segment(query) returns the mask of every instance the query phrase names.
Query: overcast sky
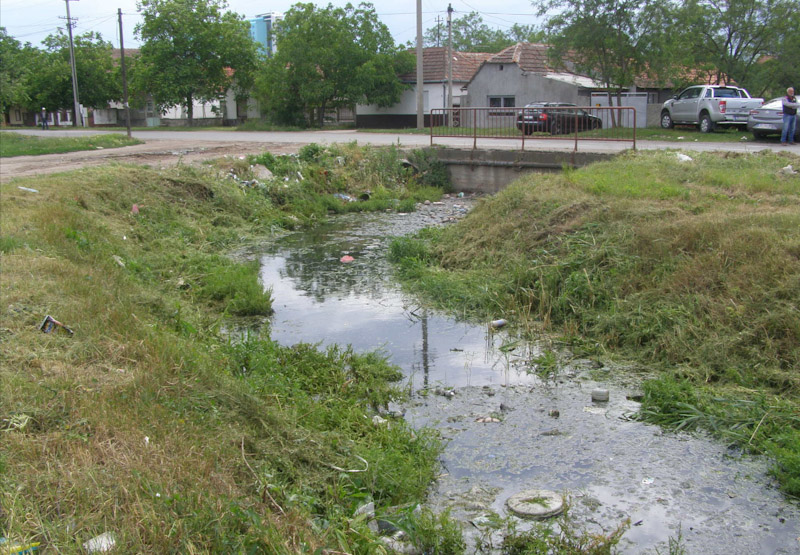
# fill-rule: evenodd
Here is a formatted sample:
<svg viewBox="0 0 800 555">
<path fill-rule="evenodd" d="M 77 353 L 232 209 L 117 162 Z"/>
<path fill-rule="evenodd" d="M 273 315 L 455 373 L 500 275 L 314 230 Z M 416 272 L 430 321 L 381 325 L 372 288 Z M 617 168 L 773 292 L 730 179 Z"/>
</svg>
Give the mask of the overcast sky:
<svg viewBox="0 0 800 555">
<path fill-rule="evenodd" d="M 0 5 L 0 26 L 5 27 L 8 33 L 22 43 L 29 42 L 37 47 L 47 35 L 56 33 L 58 27 L 65 28 L 66 4 L 64 0 L 1 0 Z M 134 26 L 140 22 L 135 0 L 72 0 L 69 5 L 72 18 L 77 19 L 74 34 L 81 34 L 90 31 L 98 32 L 115 47 L 119 47 L 118 9 L 122 9 L 125 48 L 133 48 L 139 45 L 134 33 Z M 451 0 L 454 19 L 475 11 L 481 14 L 484 22 L 491 27 L 507 31 L 514 23 L 527 24 L 538 23 L 530 0 Z M 397 42 L 402 44 L 416 39 L 416 0 L 375 0 L 373 4 L 380 20 L 388 26 Z M 262 13 L 287 11 L 297 0 L 229 0 L 229 9 L 242 15 L 247 19 Z M 437 15 L 446 23 L 448 0 L 423 0 L 423 29 L 435 26 Z M 347 1 L 335 0 L 334 5 L 345 5 Z M 314 2 L 323 6 L 329 2 Z"/>
</svg>

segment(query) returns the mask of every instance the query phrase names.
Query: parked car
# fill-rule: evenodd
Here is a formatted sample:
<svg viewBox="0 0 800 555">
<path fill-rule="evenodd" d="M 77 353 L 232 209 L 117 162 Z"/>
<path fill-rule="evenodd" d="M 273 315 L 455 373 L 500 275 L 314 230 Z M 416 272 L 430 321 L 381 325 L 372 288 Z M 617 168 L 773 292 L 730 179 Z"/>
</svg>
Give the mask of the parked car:
<svg viewBox="0 0 800 555">
<path fill-rule="evenodd" d="M 781 135 L 783 129 L 782 96 L 766 102 L 760 107 L 750 111 L 747 123 L 747 129 L 752 132 L 755 139 L 760 139 L 770 135 Z M 800 125 L 795 129 L 795 141 L 800 143 Z"/>
<path fill-rule="evenodd" d="M 525 134 L 529 135 L 535 132 L 548 132 L 554 135 L 575 132 L 577 126 L 578 131 L 597 129 L 602 128 L 602 119 L 589 113 L 582 109 L 577 108 L 575 104 L 554 102 L 535 102 L 526 105 L 517 117 L 517 128 Z"/>
<path fill-rule="evenodd" d="M 758 107 L 764 102 L 762 98 L 751 98 L 746 90 L 738 87 L 710 85 L 700 85 L 686 88 L 679 94 L 664 103 L 661 112 L 661 127 L 667 129 L 671 128 L 676 124 L 696 124 L 702 133 L 712 132 L 717 125 L 731 125 L 745 127 L 747 122 L 749 111 Z"/>
</svg>

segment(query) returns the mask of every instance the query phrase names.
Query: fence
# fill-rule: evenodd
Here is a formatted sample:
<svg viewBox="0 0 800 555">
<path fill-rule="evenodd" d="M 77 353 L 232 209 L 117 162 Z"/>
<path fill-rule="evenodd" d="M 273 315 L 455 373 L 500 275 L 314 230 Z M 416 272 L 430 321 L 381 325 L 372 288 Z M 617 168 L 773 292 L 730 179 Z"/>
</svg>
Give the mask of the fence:
<svg viewBox="0 0 800 555">
<path fill-rule="evenodd" d="M 441 109 L 431 109 L 430 116 L 431 146 L 435 137 L 464 137 L 473 139 L 473 148 L 477 148 L 477 139 L 520 139 L 522 151 L 527 140 L 573 140 L 576 152 L 580 141 L 621 141 L 632 142 L 632 148 L 636 149 L 636 110 L 632 107 L 607 107 L 543 106 L 541 107 L 509 108 L 493 107 Z"/>
</svg>

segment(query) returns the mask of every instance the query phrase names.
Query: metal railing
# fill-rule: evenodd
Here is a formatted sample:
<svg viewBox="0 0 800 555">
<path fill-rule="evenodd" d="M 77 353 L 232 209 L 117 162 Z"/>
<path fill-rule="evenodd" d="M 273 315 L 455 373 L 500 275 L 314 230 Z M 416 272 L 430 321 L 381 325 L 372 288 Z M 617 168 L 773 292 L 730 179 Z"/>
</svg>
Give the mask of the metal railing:
<svg viewBox="0 0 800 555">
<path fill-rule="evenodd" d="M 431 146 L 435 137 L 464 137 L 473 139 L 473 148 L 477 148 L 477 139 L 520 139 L 522 151 L 527 140 L 573 140 L 576 152 L 580 141 L 621 141 L 632 142 L 632 148 L 636 150 L 636 110 L 632 107 L 548 107 L 506 108 L 492 107 L 441 109 L 431 109 L 430 116 Z"/>
</svg>

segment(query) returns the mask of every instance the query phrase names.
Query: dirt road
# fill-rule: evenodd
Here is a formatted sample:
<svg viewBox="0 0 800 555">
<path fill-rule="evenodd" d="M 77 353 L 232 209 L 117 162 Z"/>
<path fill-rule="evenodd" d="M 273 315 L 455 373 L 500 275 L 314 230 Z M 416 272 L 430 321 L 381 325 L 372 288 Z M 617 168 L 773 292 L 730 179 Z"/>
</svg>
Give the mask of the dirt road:
<svg viewBox="0 0 800 555">
<path fill-rule="evenodd" d="M 0 159 L 0 182 L 6 182 L 15 178 L 49 174 L 109 163 L 138 164 L 161 167 L 182 163 L 198 163 L 208 159 L 226 156 L 240 156 L 268 151 L 278 155 L 296 152 L 303 144 L 242 142 L 226 142 L 194 140 L 187 137 L 179 140 L 170 139 L 150 140 L 143 144 L 119 148 L 44 155 L 12 157 Z"/>
</svg>

